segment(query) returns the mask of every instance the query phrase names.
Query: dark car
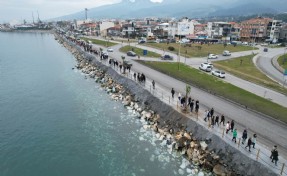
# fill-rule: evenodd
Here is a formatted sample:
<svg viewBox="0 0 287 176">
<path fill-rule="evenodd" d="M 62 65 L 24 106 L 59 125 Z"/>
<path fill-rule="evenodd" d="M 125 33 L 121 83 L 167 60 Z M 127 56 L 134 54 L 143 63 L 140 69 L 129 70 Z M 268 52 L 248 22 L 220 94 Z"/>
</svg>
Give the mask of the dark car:
<svg viewBox="0 0 287 176">
<path fill-rule="evenodd" d="M 173 57 L 169 55 L 164 55 L 160 57 L 162 58 L 160 59 L 165 60 L 173 60 Z"/>
<path fill-rule="evenodd" d="M 127 56 L 133 56 L 133 57 L 137 55 L 136 53 L 132 51 L 128 51 L 127 54 Z"/>
<path fill-rule="evenodd" d="M 268 48 L 264 48 L 263 50 L 264 52 L 268 52 Z"/>
</svg>

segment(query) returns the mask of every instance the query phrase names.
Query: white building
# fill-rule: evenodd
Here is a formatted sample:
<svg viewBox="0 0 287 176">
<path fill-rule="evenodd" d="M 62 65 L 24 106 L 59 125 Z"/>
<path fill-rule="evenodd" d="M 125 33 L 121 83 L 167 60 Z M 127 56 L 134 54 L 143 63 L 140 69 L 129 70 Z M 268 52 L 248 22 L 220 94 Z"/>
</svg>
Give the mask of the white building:
<svg viewBox="0 0 287 176">
<path fill-rule="evenodd" d="M 269 22 L 267 28 L 267 39 L 268 37 L 267 41 L 275 43 L 279 41 L 278 40 L 280 37 L 280 30 L 282 26 L 282 20 L 273 20 Z"/>
<path fill-rule="evenodd" d="M 188 18 L 184 18 L 180 20 L 182 21 L 174 22 L 170 22 L 168 28 L 168 36 L 174 38 L 176 36 L 183 36 L 190 35 L 194 34 L 194 25 L 198 24 L 198 22 L 193 20 L 189 20 Z"/>
<path fill-rule="evenodd" d="M 107 36 L 107 29 L 108 29 L 115 26 L 114 23 L 115 22 L 106 21 L 102 21 L 101 23 L 100 21 L 99 28 L 101 36 Z"/>
<path fill-rule="evenodd" d="M 207 27 L 207 33 L 209 38 L 222 39 L 222 37 L 226 37 L 230 39 L 231 33 L 231 29 L 232 25 L 230 23 L 226 22 L 208 22 Z"/>
</svg>

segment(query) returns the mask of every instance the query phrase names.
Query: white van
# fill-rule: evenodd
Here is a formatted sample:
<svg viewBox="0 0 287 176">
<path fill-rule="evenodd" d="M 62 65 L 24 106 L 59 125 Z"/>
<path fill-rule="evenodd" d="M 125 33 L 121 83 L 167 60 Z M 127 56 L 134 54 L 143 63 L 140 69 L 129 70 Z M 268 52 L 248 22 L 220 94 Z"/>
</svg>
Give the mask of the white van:
<svg viewBox="0 0 287 176">
<path fill-rule="evenodd" d="M 212 66 L 208 64 L 204 63 L 202 63 L 199 67 L 199 69 L 204 71 L 209 72 L 212 70 Z"/>
</svg>

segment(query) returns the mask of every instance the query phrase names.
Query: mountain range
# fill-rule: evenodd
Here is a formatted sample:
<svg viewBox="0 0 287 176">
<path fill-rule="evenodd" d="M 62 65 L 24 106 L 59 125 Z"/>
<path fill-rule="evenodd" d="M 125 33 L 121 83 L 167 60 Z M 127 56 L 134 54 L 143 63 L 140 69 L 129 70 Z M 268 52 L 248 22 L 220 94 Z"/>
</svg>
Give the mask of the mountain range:
<svg viewBox="0 0 287 176">
<path fill-rule="evenodd" d="M 280 13 L 287 12 L 287 0 L 242 0 L 164 0 L 160 3 L 155 3 L 148 0 L 122 0 L 121 2 L 109 5 L 106 5 L 94 8 L 88 6 L 88 18 L 94 19 L 115 18 L 127 19 L 131 18 L 154 17 L 177 17 L 175 18 L 185 17 L 196 18 L 194 17 L 227 16 L 250 15 L 257 14 L 259 15 L 265 13 Z M 85 18 L 85 14 L 84 9 L 83 11 L 61 17 L 57 18 L 62 20 L 83 19 Z"/>
</svg>

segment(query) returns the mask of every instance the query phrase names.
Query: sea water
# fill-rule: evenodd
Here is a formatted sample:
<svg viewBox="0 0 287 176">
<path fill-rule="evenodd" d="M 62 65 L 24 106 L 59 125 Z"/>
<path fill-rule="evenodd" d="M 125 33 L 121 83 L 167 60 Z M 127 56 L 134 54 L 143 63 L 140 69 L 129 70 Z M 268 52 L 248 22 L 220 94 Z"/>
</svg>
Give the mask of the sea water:
<svg viewBox="0 0 287 176">
<path fill-rule="evenodd" d="M 85 79 L 85 75 L 78 70 L 72 70 L 76 63 L 74 56 L 57 42 L 52 34 L 44 33 L 0 33 L 0 176 L 103 176 L 107 175 L 124 176 L 132 176 L 147 175 L 151 176 L 186 175 L 191 166 L 186 167 L 186 161 L 180 155 L 173 153 L 158 141 L 153 132 L 142 128 L 142 123 L 125 109 L 121 103 L 113 101 L 105 91 L 92 79 Z"/>
</svg>

